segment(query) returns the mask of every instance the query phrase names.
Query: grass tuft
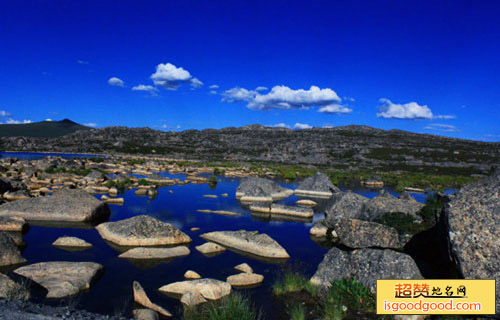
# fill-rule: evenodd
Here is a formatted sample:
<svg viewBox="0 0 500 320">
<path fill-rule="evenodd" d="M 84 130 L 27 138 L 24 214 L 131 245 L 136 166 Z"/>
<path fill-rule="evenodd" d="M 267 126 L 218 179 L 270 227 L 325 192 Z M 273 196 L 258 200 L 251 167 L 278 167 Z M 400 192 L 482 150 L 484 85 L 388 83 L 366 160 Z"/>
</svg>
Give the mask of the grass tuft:
<svg viewBox="0 0 500 320">
<path fill-rule="evenodd" d="M 183 319 L 186 320 L 256 320 L 261 318 L 260 314 L 252 308 L 247 298 L 245 298 L 238 294 L 232 294 L 224 297 L 216 301 L 210 301 L 206 303 L 191 307 L 185 308 Z"/>
</svg>

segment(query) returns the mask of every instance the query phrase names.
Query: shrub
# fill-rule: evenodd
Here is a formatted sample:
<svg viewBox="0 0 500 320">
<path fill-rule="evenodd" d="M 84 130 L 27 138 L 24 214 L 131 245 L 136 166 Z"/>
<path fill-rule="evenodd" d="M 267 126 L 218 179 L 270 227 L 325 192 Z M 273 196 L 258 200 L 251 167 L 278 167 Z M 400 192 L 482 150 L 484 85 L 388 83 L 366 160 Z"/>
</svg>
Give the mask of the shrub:
<svg viewBox="0 0 500 320">
<path fill-rule="evenodd" d="M 304 308 L 300 305 L 297 305 L 293 307 L 290 312 L 290 319 L 293 320 L 305 320 L 305 312 Z"/>
<path fill-rule="evenodd" d="M 281 278 L 277 279 L 273 286 L 273 293 L 276 295 L 280 295 L 291 292 L 296 292 L 304 289 L 312 295 L 318 295 L 318 287 L 312 284 L 305 276 L 298 273 L 299 272 L 288 271 L 283 274 Z"/>
<path fill-rule="evenodd" d="M 259 313 L 252 308 L 247 298 L 245 298 L 238 294 L 232 294 L 219 299 L 221 300 L 212 301 L 196 306 L 185 308 L 183 320 L 255 320 L 261 318 Z"/>
<path fill-rule="evenodd" d="M 369 313 L 376 313 L 376 298 L 369 288 L 351 278 L 345 278 L 340 280 L 334 280 L 331 284 L 325 304 L 325 315 L 329 320 L 332 315 L 335 320 L 340 314 L 344 316 L 348 313 L 350 314 Z"/>
<path fill-rule="evenodd" d="M 141 178 L 138 182 L 139 185 L 150 185 L 150 182 L 144 178 Z"/>
<path fill-rule="evenodd" d="M 217 185 L 218 181 L 217 183 L 217 177 L 213 175 L 209 177 L 208 183 L 211 185 Z"/>
<path fill-rule="evenodd" d="M 213 174 L 216 175 L 223 175 L 225 174 L 225 170 L 222 170 L 216 167 L 217 168 L 214 168 Z"/>
</svg>

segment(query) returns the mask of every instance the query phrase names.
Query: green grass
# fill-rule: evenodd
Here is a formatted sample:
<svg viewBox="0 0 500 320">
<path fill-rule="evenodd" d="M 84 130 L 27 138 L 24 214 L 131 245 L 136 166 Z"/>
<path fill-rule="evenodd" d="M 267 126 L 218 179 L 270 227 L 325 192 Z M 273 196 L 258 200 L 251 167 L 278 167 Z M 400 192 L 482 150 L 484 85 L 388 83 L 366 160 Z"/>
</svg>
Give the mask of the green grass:
<svg viewBox="0 0 500 320">
<path fill-rule="evenodd" d="M 273 289 L 273 293 L 278 296 L 287 293 L 292 292 L 296 292 L 300 291 L 304 289 L 312 295 L 318 295 L 318 287 L 312 284 L 309 279 L 297 272 L 291 271 L 287 271 L 280 278 L 276 280 L 272 287 Z"/>
<path fill-rule="evenodd" d="M 251 306 L 248 299 L 238 294 L 234 293 L 219 299 L 221 300 L 211 301 L 196 306 L 185 308 L 183 319 L 186 320 L 256 320 L 261 318 L 259 313 Z"/>
<path fill-rule="evenodd" d="M 217 183 L 217 177 L 214 175 L 213 175 L 209 177 L 208 182 L 211 185 L 217 185 L 218 181 Z"/>
<path fill-rule="evenodd" d="M 143 186 L 152 184 L 147 180 L 145 178 L 141 178 L 138 182 L 139 185 L 143 185 Z"/>
<path fill-rule="evenodd" d="M 214 168 L 213 174 L 217 176 L 222 175 L 226 174 L 225 173 L 225 170 L 220 169 L 216 167 L 217 168 Z"/>
<path fill-rule="evenodd" d="M 290 311 L 290 319 L 293 320 L 305 320 L 305 309 L 300 305 L 295 305 Z"/>
<path fill-rule="evenodd" d="M 332 282 L 328 292 L 328 296 L 326 301 L 326 305 L 333 305 L 328 307 L 328 314 L 332 313 L 337 314 L 340 310 L 345 315 L 348 313 L 376 313 L 376 298 L 369 288 L 351 278 L 345 278 L 340 280 L 336 280 Z M 331 310 L 330 308 L 336 309 L 338 311 Z M 327 315 L 326 311 L 324 315 Z"/>
</svg>

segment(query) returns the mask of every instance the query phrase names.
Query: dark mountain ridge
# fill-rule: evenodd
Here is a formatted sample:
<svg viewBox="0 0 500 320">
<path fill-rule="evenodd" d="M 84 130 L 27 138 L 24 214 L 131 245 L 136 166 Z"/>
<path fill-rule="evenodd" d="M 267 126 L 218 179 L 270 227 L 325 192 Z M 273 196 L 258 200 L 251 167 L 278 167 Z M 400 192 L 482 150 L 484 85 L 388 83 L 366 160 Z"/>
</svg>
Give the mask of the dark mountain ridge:
<svg viewBox="0 0 500 320">
<path fill-rule="evenodd" d="M 44 121 L 31 123 L 15 124 L 0 124 L 0 137 L 13 137 L 17 136 L 32 137 L 40 137 L 51 138 L 58 137 L 73 133 L 79 130 L 90 130 L 90 128 L 79 124 L 68 119 L 66 119 L 59 121 Z"/>
</svg>

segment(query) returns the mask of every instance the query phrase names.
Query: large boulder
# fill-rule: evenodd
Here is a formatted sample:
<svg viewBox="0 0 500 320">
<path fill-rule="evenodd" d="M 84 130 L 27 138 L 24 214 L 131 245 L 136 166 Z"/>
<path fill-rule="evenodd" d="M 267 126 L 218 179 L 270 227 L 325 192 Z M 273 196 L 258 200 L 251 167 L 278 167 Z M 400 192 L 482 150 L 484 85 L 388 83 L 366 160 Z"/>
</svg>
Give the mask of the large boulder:
<svg viewBox="0 0 500 320">
<path fill-rule="evenodd" d="M 48 290 L 46 298 L 65 298 L 74 296 L 78 294 L 82 291 L 90 288 L 91 283 L 97 278 L 103 269 L 102 265 L 91 262 L 41 262 L 22 267 L 15 270 L 14 273 L 18 274 L 30 279 L 44 287 Z"/>
<path fill-rule="evenodd" d="M 338 238 L 338 241 L 344 245 L 351 248 L 366 248 L 370 247 L 389 248 L 397 248 L 401 247 L 398 231 L 392 227 L 377 223 L 355 219 L 339 219 L 331 226 Z"/>
<path fill-rule="evenodd" d="M 329 202 L 325 211 L 327 221 L 330 220 L 339 218 L 354 219 L 360 219 L 362 216 L 362 209 L 366 201 L 369 199 L 354 192 L 348 191 L 344 192 L 335 194 Z"/>
<path fill-rule="evenodd" d="M 416 222 L 421 222 L 421 217 L 417 215 L 417 212 L 425 205 L 418 202 L 406 192 L 402 193 L 398 199 L 385 190 L 382 189 L 377 196 L 365 202 L 362 212 L 362 219 L 372 221 L 381 217 L 384 213 L 395 212 L 404 213 L 413 216 Z"/>
<path fill-rule="evenodd" d="M 319 265 L 317 270 L 310 281 L 314 284 L 328 287 L 333 280 L 339 280 L 345 278 L 353 278 L 365 285 L 375 292 L 377 279 L 421 279 L 423 278 L 414 260 L 408 255 L 388 249 L 383 250 L 379 249 L 361 249 L 350 252 L 344 251 L 334 247 L 328 251 L 323 260 Z"/>
<path fill-rule="evenodd" d="M 173 283 L 163 286 L 158 290 L 161 292 L 171 294 L 179 297 L 183 295 L 188 292 L 193 292 L 198 293 L 204 298 L 208 300 L 217 300 L 231 293 L 231 286 L 229 283 L 213 279 L 205 278 L 206 279 L 187 280 Z"/>
<path fill-rule="evenodd" d="M 141 215 L 115 222 L 109 222 L 100 224 L 96 228 L 102 238 L 121 246 L 149 246 L 172 245 L 192 242 L 190 237 L 170 224 L 159 220 L 153 217 L 146 215 Z"/>
<path fill-rule="evenodd" d="M 66 221 L 75 222 L 90 221 L 95 219 L 108 218 L 110 214 L 110 210 L 107 204 L 101 202 L 84 191 L 79 190 L 62 189 L 54 192 L 52 196 L 47 196 L 35 198 L 23 199 L 1 205 L 0 208 L 0 216 L 17 216 L 22 217 L 27 220 L 50 221 Z"/>
<path fill-rule="evenodd" d="M 0 274 L 0 298 L 9 299 L 16 299 L 27 300 L 29 297 L 29 291 L 18 283 L 12 280 L 7 276 L 1 273 Z"/>
<path fill-rule="evenodd" d="M 241 230 L 237 231 L 218 231 L 206 233 L 200 235 L 203 239 L 221 244 L 226 247 L 231 248 L 265 258 L 289 258 L 287 251 L 276 241 L 266 234 L 261 234 L 257 231 L 252 231 Z"/>
<path fill-rule="evenodd" d="M 271 202 L 291 196 L 293 194 L 293 190 L 281 187 L 277 182 L 268 179 L 256 177 L 246 177 L 241 179 L 238 187 L 236 191 L 236 198 L 244 202 Z"/>
<path fill-rule="evenodd" d="M 295 191 L 295 194 L 299 196 L 306 196 L 320 198 L 329 198 L 335 193 L 341 192 L 339 188 L 333 185 L 329 177 L 322 173 L 318 172 L 316 174 L 303 180 L 299 185 Z"/>
<path fill-rule="evenodd" d="M 500 211 L 500 172 L 492 176 L 465 186 L 446 204 L 439 223 L 444 227 L 449 243 L 450 255 L 455 261 L 462 276 L 467 279 L 496 279 L 496 303 L 497 313 L 500 309 L 500 226 L 498 222 Z"/>
<path fill-rule="evenodd" d="M 20 264 L 27 261 L 22 257 L 18 248 L 10 236 L 4 232 L 0 231 L 0 266 L 6 266 Z"/>
</svg>

